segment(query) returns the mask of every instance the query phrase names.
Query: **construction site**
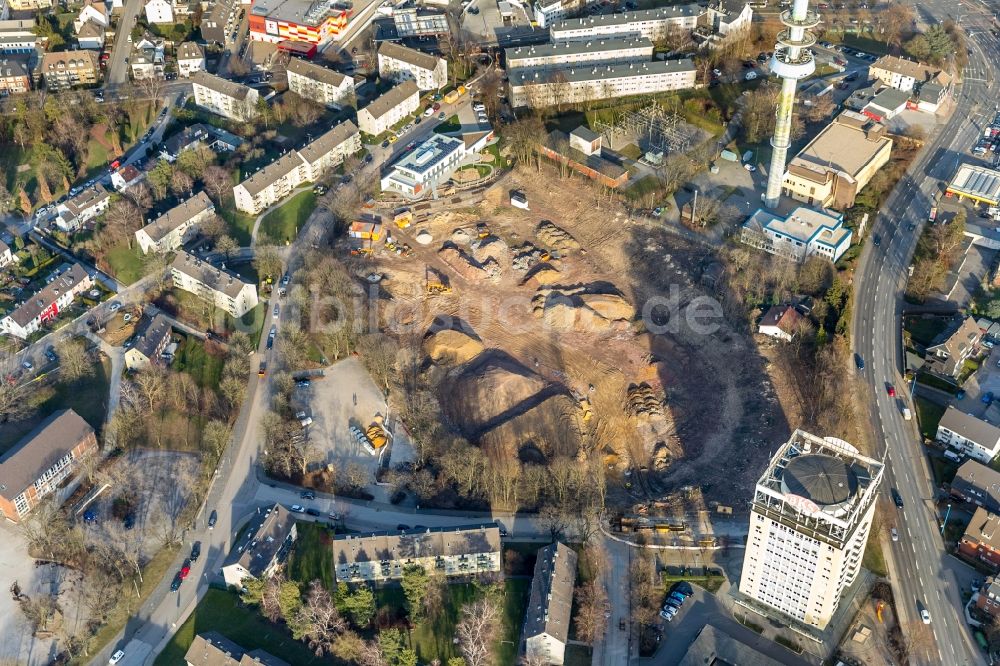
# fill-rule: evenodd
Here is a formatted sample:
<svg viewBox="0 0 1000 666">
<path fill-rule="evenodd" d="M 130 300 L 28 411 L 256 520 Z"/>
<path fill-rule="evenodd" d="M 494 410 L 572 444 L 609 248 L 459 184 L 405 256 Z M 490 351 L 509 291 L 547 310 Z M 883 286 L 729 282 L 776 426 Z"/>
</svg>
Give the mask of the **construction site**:
<svg viewBox="0 0 1000 666">
<path fill-rule="evenodd" d="M 609 478 L 608 504 L 628 514 L 685 516 L 743 506 L 769 453 L 769 444 L 788 436 L 788 428 L 759 354 L 747 334 L 735 332 L 719 310 L 706 334 L 695 315 L 710 311 L 718 266 L 712 247 L 657 225 L 631 218 L 623 206 L 600 199 L 582 178 L 561 179 L 543 166 L 542 171 L 520 168 L 477 195 L 370 214 L 350 227 L 353 252 L 364 255 L 368 281 L 379 285 L 381 326 L 391 334 L 422 336 L 426 376 L 434 387 L 446 424 L 495 458 L 538 464 L 560 458 L 602 460 Z"/>
</svg>

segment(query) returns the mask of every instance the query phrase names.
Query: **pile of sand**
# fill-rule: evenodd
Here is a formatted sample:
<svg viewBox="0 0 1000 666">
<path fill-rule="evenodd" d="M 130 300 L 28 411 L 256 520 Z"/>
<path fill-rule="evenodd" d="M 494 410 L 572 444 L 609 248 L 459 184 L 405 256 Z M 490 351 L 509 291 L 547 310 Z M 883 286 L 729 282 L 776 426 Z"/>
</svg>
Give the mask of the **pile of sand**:
<svg viewBox="0 0 1000 666">
<path fill-rule="evenodd" d="M 439 252 L 440 258 L 453 270 L 459 275 L 468 280 L 480 280 L 487 276 L 482 267 L 469 255 L 466 252 L 452 244 L 446 244 Z"/>
<path fill-rule="evenodd" d="M 554 284 L 560 279 L 561 273 L 549 263 L 543 263 L 536 266 L 527 276 L 523 284 L 528 286 L 537 288 L 543 286 Z"/>
<path fill-rule="evenodd" d="M 463 331 L 450 329 L 430 333 L 423 341 L 423 351 L 437 364 L 462 364 L 476 357 L 483 351 L 484 347 L 480 340 Z"/>
<path fill-rule="evenodd" d="M 424 245 L 429 245 L 433 241 L 433 237 L 429 232 L 425 230 L 421 230 L 416 234 L 415 239 L 419 244 Z"/>
<path fill-rule="evenodd" d="M 502 240 L 494 236 L 492 236 L 472 244 L 473 258 L 484 265 L 489 259 L 493 259 L 501 266 L 509 265 L 510 261 L 510 251 L 508 245 Z"/>
<path fill-rule="evenodd" d="M 580 249 L 580 245 L 573 236 L 550 221 L 541 221 L 536 230 L 536 234 L 539 241 L 542 245 L 553 249 L 563 254 L 567 254 L 572 251 Z"/>
<path fill-rule="evenodd" d="M 466 245 L 471 241 L 471 237 L 468 231 L 464 228 L 460 228 L 453 231 L 451 239 L 454 243 L 459 244 Z"/>
<path fill-rule="evenodd" d="M 604 291 L 593 292 L 587 285 L 578 287 L 539 287 L 532 300 L 533 312 L 536 317 L 544 319 L 546 325 L 562 330 L 591 331 L 605 331 L 615 328 L 626 328 L 635 315 L 634 309 L 621 294 Z"/>
<path fill-rule="evenodd" d="M 545 388 L 546 383 L 544 379 L 505 354 L 497 352 L 484 354 L 464 368 L 461 374 L 446 390 L 449 399 L 445 401 L 449 415 L 461 428 L 466 435 L 472 436 L 495 424 L 491 423 L 506 412 L 526 403 Z"/>
</svg>

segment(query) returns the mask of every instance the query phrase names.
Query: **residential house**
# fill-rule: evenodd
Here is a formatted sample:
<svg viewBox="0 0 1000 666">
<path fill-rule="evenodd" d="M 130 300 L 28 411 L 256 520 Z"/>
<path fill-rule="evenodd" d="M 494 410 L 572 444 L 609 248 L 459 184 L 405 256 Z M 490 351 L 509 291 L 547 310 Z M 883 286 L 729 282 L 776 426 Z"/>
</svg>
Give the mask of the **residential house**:
<svg viewBox="0 0 1000 666">
<path fill-rule="evenodd" d="M 757 330 L 761 334 L 784 341 L 789 342 L 802 331 L 803 324 L 806 320 L 791 304 L 772 306 L 764 315 Z"/>
<path fill-rule="evenodd" d="M 864 114 L 876 122 L 882 122 L 894 118 L 906 109 L 910 98 L 909 94 L 890 87 L 879 92 L 863 109 Z"/>
<path fill-rule="evenodd" d="M 1000 570 L 1000 516 L 987 511 L 984 507 L 978 507 L 958 544 L 958 553 L 973 561 L 980 561 L 995 571 Z"/>
<path fill-rule="evenodd" d="M 7 55 L 35 55 L 39 44 L 39 37 L 35 32 L 37 28 L 37 24 L 34 18 L 22 19 L 0 20 L 0 54 Z"/>
<path fill-rule="evenodd" d="M 790 655 L 784 654 L 779 651 L 769 650 L 777 659 L 761 651 L 771 646 L 765 641 L 748 639 L 743 631 L 739 637 L 732 634 L 733 629 L 727 630 L 715 625 L 702 623 L 701 628 L 696 637 L 687 648 L 676 666 L 725 666 L 729 665 L 766 666 L 803 666 L 809 662 Z"/>
<path fill-rule="evenodd" d="M 195 43 L 195 42 L 182 42 L 177 49 L 176 56 L 178 75 L 182 77 L 190 77 L 194 72 L 205 70 L 205 56 L 202 47 Z"/>
<path fill-rule="evenodd" d="M 966 460 L 959 468 L 950 485 L 950 494 L 958 500 L 986 508 L 991 513 L 1000 514 L 1000 473 L 974 460 Z"/>
<path fill-rule="evenodd" d="M 950 86 L 946 86 L 936 82 L 929 82 L 922 85 L 917 96 L 917 110 L 928 113 L 936 113 L 949 96 L 951 91 Z"/>
<path fill-rule="evenodd" d="M 391 42 L 383 42 L 378 49 L 378 64 L 379 74 L 381 78 L 394 80 L 398 83 L 407 79 L 414 80 L 421 91 L 442 89 L 447 83 L 447 62 L 442 58 L 413 49 Z"/>
<path fill-rule="evenodd" d="M 76 34 L 78 44 L 80 49 L 101 50 L 104 46 L 107 27 L 94 21 L 86 21 L 80 28 Z"/>
<path fill-rule="evenodd" d="M 90 50 L 80 50 L 78 51 L 48 52 L 43 55 L 36 73 L 38 80 L 44 82 L 45 88 L 50 91 L 57 91 L 83 85 L 93 85 L 97 83 L 99 70 L 97 54 Z"/>
<path fill-rule="evenodd" d="M 567 18 L 579 15 L 585 9 L 595 4 L 597 0 L 536 0 L 532 6 L 534 20 L 540 28 L 548 28 L 554 23 Z"/>
<path fill-rule="evenodd" d="M 75 296 L 92 288 L 93 281 L 85 269 L 78 262 L 53 279 L 39 291 L 25 300 L 0 320 L 0 331 L 23 340 L 38 330 L 46 322 L 57 317 L 59 313 L 71 304 Z"/>
<path fill-rule="evenodd" d="M 741 231 L 741 242 L 800 263 L 813 256 L 819 256 L 835 262 L 850 248 L 853 232 L 844 223 L 844 215 L 834 211 L 820 210 L 798 206 L 789 216 L 783 217 L 758 208 L 744 224 Z"/>
<path fill-rule="evenodd" d="M 890 55 L 886 55 L 881 57 L 869 66 L 869 78 L 878 80 L 890 87 L 905 92 L 919 91 L 921 87 L 927 83 L 935 83 L 946 88 L 951 85 L 951 77 L 941 70 L 925 64 Z"/>
<path fill-rule="evenodd" d="M 378 136 L 387 131 L 402 120 L 415 112 L 419 104 L 420 94 L 416 83 L 412 81 L 404 81 L 380 96 L 358 111 L 358 125 L 361 131 L 372 136 Z"/>
<path fill-rule="evenodd" d="M 243 140 L 235 135 L 220 128 L 200 123 L 186 127 L 186 128 L 166 139 L 161 146 L 159 157 L 173 163 L 183 151 L 190 150 L 203 145 L 218 153 L 235 151 L 243 144 Z"/>
<path fill-rule="evenodd" d="M 175 23 L 172 4 L 169 0 L 148 0 L 145 6 L 145 11 L 146 19 L 148 24 L 170 24 Z"/>
<path fill-rule="evenodd" d="M 577 553 L 559 541 L 538 550 L 530 591 L 523 632 L 525 656 L 540 663 L 558 665 L 563 664 L 570 623 L 577 568 Z"/>
<path fill-rule="evenodd" d="M 554 130 L 547 135 L 545 141 L 537 146 L 538 151 L 550 159 L 564 164 L 569 168 L 588 177 L 611 189 L 622 187 L 628 181 L 628 171 L 615 153 L 603 154 L 602 137 L 583 125 L 568 134 L 559 130 Z"/>
<path fill-rule="evenodd" d="M 215 206 L 203 190 L 197 194 L 174 207 L 137 231 L 135 235 L 140 248 L 145 255 L 151 252 L 161 253 L 178 249 L 194 235 L 199 224 L 212 217 L 215 211 Z"/>
<path fill-rule="evenodd" d="M 113 189 L 119 192 L 124 192 L 135 185 L 139 184 L 145 178 L 145 174 L 133 165 L 126 165 L 113 172 L 111 176 L 111 182 Z"/>
<path fill-rule="evenodd" d="M 222 571 L 226 584 L 240 588 L 246 578 L 263 579 L 269 578 L 286 559 L 297 536 L 295 516 L 281 504 L 276 505 L 255 516 L 242 540 L 231 552 L 223 566 Z"/>
<path fill-rule="evenodd" d="M 995 619 L 1000 617 L 1000 580 L 993 576 L 986 578 L 984 582 L 977 593 L 973 595 L 976 607 L 981 611 Z"/>
<path fill-rule="evenodd" d="M 301 149 L 290 151 L 248 177 L 233 188 L 236 209 L 249 213 L 258 213 L 285 197 L 296 187 L 304 183 L 318 181 L 326 170 L 340 165 L 347 156 L 361 149 L 359 129 L 350 121 L 344 121 Z"/>
<path fill-rule="evenodd" d="M 405 153 L 385 171 L 381 181 L 382 192 L 396 192 L 409 197 L 420 197 L 446 183 L 458 168 L 469 153 L 463 140 L 459 138 L 437 134 L 433 134 L 413 150 Z"/>
<path fill-rule="evenodd" d="M 289 90 L 307 99 L 326 106 L 348 106 L 354 104 L 354 82 L 353 78 L 335 71 L 300 58 L 290 58 L 286 69 L 288 86 Z"/>
<path fill-rule="evenodd" d="M 259 304 L 256 285 L 245 282 L 236 274 L 224 269 L 217 268 L 182 250 L 177 253 L 171 267 L 172 280 L 175 287 L 192 293 L 223 310 L 235 318 L 240 318 Z"/>
<path fill-rule="evenodd" d="M 495 522 L 469 526 L 420 528 L 359 534 L 341 534 L 333 537 L 333 556 L 336 580 L 350 583 L 366 581 L 382 582 L 401 579 L 404 567 L 415 565 L 421 566 L 428 574 L 450 577 L 499 572 L 501 567 L 501 545 L 499 529 Z"/>
<path fill-rule="evenodd" d="M 166 62 L 165 47 L 165 39 L 148 36 L 136 43 L 130 59 L 130 63 L 133 79 L 138 80 L 155 78 L 160 79 L 164 78 Z"/>
<path fill-rule="evenodd" d="M 84 189 L 75 196 L 57 205 L 54 223 L 60 230 L 68 233 L 77 231 L 85 224 L 89 222 L 105 211 L 110 203 L 110 194 L 99 182 L 92 186 Z"/>
<path fill-rule="evenodd" d="M 216 631 L 209 631 L 196 634 L 184 657 L 186 666 L 290 666 L 288 663 L 261 649 L 246 651 L 240 646 Z"/>
<path fill-rule="evenodd" d="M 201 27 L 202 36 L 206 43 L 225 44 L 228 36 L 237 26 L 237 17 L 241 4 L 239 0 L 219 0 L 211 6 L 203 17 Z"/>
<path fill-rule="evenodd" d="M 844 111 L 807 144 L 789 163 L 782 185 L 782 193 L 806 204 L 842 210 L 853 206 L 857 195 L 889 160 L 893 142 L 886 134 L 885 127 L 863 114 L 852 111 Z"/>
<path fill-rule="evenodd" d="M 508 73 L 511 106 L 537 108 L 563 103 L 573 104 L 693 88 L 696 82 L 696 71 L 693 61 L 685 59 L 584 66 L 564 65 L 543 70 L 518 70 Z"/>
<path fill-rule="evenodd" d="M 132 346 L 127 350 L 124 357 L 126 368 L 133 370 L 138 370 L 148 368 L 152 365 L 161 365 L 163 354 L 170 342 L 172 329 L 170 321 L 164 314 L 158 314 L 151 318 L 145 317 L 137 328 Z"/>
<path fill-rule="evenodd" d="M 83 26 L 88 22 L 93 22 L 104 28 L 109 27 L 109 19 L 106 6 L 103 2 L 94 0 L 86 0 L 80 12 L 73 22 L 75 32 L 78 34 Z"/>
<path fill-rule="evenodd" d="M 987 464 L 1000 452 L 1000 428 L 984 420 L 963 412 L 951 404 L 939 422 L 936 434 L 936 441 L 978 461 Z"/>
<path fill-rule="evenodd" d="M 93 428 L 71 408 L 54 412 L 0 456 L 0 515 L 12 522 L 18 523 L 45 497 L 54 492 L 73 472 L 83 458 L 97 449 L 97 441 Z"/>
<path fill-rule="evenodd" d="M 925 352 L 925 362 L 924 369 L 939 374 L 956 378 L 961 373 L 965 361 L 975 354 L 982 338 L 982 334 L 972 317 L 954 318 L 949 326 L 935 338 Z"/>
<path fill-rule="evenodd" d="M 202 70 L 189 75 L 193 86 L 195 103 L 204 109 L 233 120 L 240 121 L 251 119 L 257 115 L 258 93 L 255 89 L 222 78 L 208 73 Z"/>
<path fill-rule="evenodd" d="M 29 72 L 26 60 L 5 57 L 0 60 L 0 96 L 5 96 L 15 94 L 22 94 L 27 92 L 31 89 Z"/>
<path fill-rule="evenodd" d="M 9 246 L 4 241 L 0 240 L 0 269 L 18 261 L 17 255 L 13 254 Z"/>
</svg>

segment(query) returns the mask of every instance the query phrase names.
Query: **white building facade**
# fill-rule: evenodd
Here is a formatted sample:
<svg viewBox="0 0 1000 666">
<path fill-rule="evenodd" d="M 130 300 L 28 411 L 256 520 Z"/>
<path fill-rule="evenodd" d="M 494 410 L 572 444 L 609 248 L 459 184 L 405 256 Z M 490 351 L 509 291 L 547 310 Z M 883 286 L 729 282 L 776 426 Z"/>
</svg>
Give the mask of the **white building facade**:
<svg viewBox="0 0 1000 666">
<path fill-rule="evenodd" d="M 409 79 L 414 80 L 421 91 L 436 90 L 443 88 L 448 83 L 447 63 L 445 59 L 402 46 L 391 42 L 384 42 L 378 49 L 378 68 L 380 77 L 399 82 Z"/>
<path fill-rule="evenodd" d="M 652 9 L 617 13 L 570 19 L 554 22 L 550 28 L 550 41 L 587 40 L 615 37 L 645 37 L 655 42 L 664 38 L 675 30 L 690 31 L 697 27 L 699 17 L 706 11 L 700 4 L 684 4 Z"/>
<path fill-rule="evenodd" d="M 444 184 L 460 165 L 467 154 L 465 142 L 458 138 L 434 134 L 410 152 L 403 155 L 385 174 L 381 180 L 382 191 L 394 191 L 409 197 L 422 196 L 427 190 Z"/>
<path fill-rule="evenodd" d="M 843 592 L 857 578 L 872 522 L 879 487 L 884 471 L 881 462 L 861 455 L 851 444 L 835 438 L 821 438 L 796 429 L 789 441 L 780 447 L 757 484 L 751 513 L 748 539 L 739 592 L 802 623 L 824 628 L 837 610 Z"/>
<path fill-rule="evenodd" d="M 652 42 L 643 37 L 618 37 L 588 41 L 559 42 L 510 48 L 505 50 L 506 67 L 508 71 L 521 69 L 540 70 L 569 65 L 584 65 L 588 63 L 613 64 L 648 61 L 652 60 L 654 49 Z"/>
<path fill-rule="evenodd" d="M 694 88 L 696 79 L 696 70 L 693 62 L 688 59 L 609 65 L 583 65 L 579 67 L 563 67 L 539 71 L 535 70 L 518 70 L 508 73 L 511 106 L 536 108 L 561 104 L 572 104 L 607 99 Z"/>
<path fill-rule="evenodd" d="M 419 105 L 420 92 L 415 82 L 411 81 L 404 81 L 374 100 L 369 104 L 358 111 L 358 124 L 361 131 L 372 136 L 377 136 L 387 131 L 403 119 L 415 113 Z"/>
<path fill-rule="evenodd" d="M 984 464 L 989 464 L 1000 452 L 1000 428 L 981 419 L 965 413 L 953 406 L 949 406 L 939 423 L 935 438 L 941 444 Z"/>
<path fill-rule="evenodd" d="M 343 106 L 352 104 L 354 100 L 355 90 L 353 78 L 299 58 L 292 58 L 289 62 L 287 68 L 287 78 L 289 90 L 305 98 L 326 106 Z"/>
<path fill-rule="evenodd" d="M 173 8 L 169 0 L 149 0 L 145 6 L 145 12 L 148 24 L 167 24 L 174 23 L 174 19 Z"/>
<path fill-rule="evenodd" d="M 256 285 L 244 282 L 238 275 L 215 267 L 183 251 L 179 251 L 171 267 L 171 274 L 174 286 L 194 294 L 228 313 L 238 319 L 258 305 L 258 299 Z"/>
<path fill-rule="evenodd" d="M 193 86 L 194 98 L 197 105 L 209 111 L 233 120 L 240 121 L 251 119 L 257 115 L 258 92 L 254 89 L 216 76 L 203 71 L 197 71 L 190 76 Z"/>
</svg>

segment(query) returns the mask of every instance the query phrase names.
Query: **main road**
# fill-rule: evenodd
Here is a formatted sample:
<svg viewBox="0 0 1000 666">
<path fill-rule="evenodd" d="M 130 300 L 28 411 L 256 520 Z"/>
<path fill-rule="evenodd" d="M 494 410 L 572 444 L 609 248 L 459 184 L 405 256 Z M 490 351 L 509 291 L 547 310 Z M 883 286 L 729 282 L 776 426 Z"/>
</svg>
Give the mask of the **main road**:
<svg viewBox="0 0 1000 666">
<path fill-rule="evenodd" d="M 994 111 L 997 66 L 997 43 L 988 30 L 991 17 L 945 0 L 928 0 L 919 4 L 921 15 L 942 20 L 956 17 L 969 34 L 969 65 L 955 95 L 955 108 L 948 122 L 917 157 L 874 221 L 873 232 L 882 238 L 879 246 L 870 244 L 862 254 L 855 277 L 856 314 L 853 333 L 855 350 L 866 362 L 861 378 L 870 397 L 869 420 L 879 442 L 879 455 L 886 454 L 885 505 L 892 515 L 883 528 L 897 527 L 899 542 L 884 539 L 897 609 L 910 650 L 911 664 L 979 664 L 985 662 L 965 623 L 959 584 L 952 572 L 939 529 L 939 519 L 935 501 L 936 492 L 914 421 L 904 421 L 899 400 L 888 397 L 888 385 L 894 385 L 902 398 L 908 399 L 902 376 L 901 316 L 909 263 L 932 204 L 961 161 L 974 161 L 967 152 Z M 889 490 L 898 490 L 904 506 L 897 510 L 888 499 Z M 919 613 L 926 608 L 931 617 L 930 625 L 923 624 Z"/>
</svg>

